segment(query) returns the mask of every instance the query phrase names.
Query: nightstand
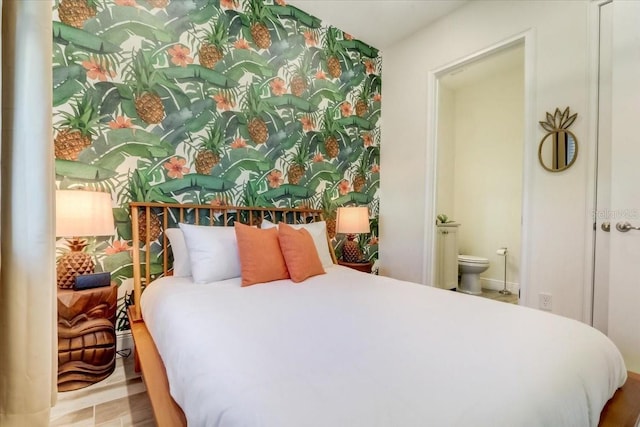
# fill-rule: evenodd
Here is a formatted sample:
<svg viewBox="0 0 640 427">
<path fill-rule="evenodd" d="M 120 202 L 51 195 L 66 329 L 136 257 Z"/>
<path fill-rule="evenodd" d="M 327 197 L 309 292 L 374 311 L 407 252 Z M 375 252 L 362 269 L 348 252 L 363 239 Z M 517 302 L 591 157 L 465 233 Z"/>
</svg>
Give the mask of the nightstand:
<svg viewBox="0 0 640 427">
<path fill-rule="evenodd" d="M 113 283 L 109 286 L 76 291 L 71 289 L 58 289 L 57 297 L 58 315 L 58 391 L 65 391 L 73 390 L 85 387 L 104 379 L 112 373 L 115 367 L 116 346 L 115 323 L 117 303 L 117 285 Z"/>
<path fill-rule="evenodd" d="M 341 260 L 338 260 L 338 264 L 355 270 L 367 273 L 371 273 L 371 269 L 373 264 L 373 262 L 369 261 L 365 262 L 353 263 L 345 262 Z"/>
</svg>

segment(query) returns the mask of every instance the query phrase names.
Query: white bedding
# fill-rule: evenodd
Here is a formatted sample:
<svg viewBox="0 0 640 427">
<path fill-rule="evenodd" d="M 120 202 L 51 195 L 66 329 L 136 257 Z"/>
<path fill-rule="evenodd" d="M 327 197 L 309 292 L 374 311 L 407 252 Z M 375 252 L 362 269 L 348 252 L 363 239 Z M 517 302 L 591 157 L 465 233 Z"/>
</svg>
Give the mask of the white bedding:
<svg viewBox="0 0 640 427">
<path fill-rule="evenodd" d="M 239 278 L 208 284 L 192 284 L 188 278 L 162 278 L 146 288 L 141 301 L 143 316 L 166 366 L 172 396 L 183 409 L 190 426 L 248 427 L 355 426 L 597 426 L 601 409 L 627 377 L 621 355 L 605 335 L 579 322 L 531 309 L 358 272 L 335 265 L 324 274 L 295 285 L 287 280 L 241 288 Z"/>
</svg>

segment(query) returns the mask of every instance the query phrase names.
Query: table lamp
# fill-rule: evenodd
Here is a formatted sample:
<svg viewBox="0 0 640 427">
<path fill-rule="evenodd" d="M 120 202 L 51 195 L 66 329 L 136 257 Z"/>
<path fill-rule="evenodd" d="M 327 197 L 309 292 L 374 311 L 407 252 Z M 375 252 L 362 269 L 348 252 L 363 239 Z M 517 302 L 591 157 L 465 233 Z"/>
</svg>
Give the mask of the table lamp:
<svg viewBox="0 0 640 427">
<path fill-rule="evenodd" d="M 76 276 L 93 273 L 95 265 L 90 254 L 83 251 L 88 242 L 82 237 L 91 236 L 105 236 L 114 234 L 114 225 L 111 196 L 109 193 L 93 191 L 75 190 L 56 190 L 56 236 L 66 238 L 70 251 L 60 258 L 57 265 L 57 283 L 59 288 L 64 289 L 73 288 Z"/>
<path fill-rule="evenodd" d="M 342 258 L 344 262 L 352 263 L 359 262 L 362 257 L 358 244 L 354 241 L 355 234 L 370 233 L 368 207 L 363 206 L 357 207 L 341 207 L 337 208 L 336 233 L 347 234 L 347 239 L 344 243 L 342 251 Z"/>
</svg>

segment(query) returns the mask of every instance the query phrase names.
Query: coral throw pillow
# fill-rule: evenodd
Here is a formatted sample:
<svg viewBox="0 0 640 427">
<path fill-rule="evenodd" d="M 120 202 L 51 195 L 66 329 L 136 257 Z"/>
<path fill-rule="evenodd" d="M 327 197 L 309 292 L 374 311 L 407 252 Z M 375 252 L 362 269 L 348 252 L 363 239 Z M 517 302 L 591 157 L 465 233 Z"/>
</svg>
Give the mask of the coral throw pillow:
<svg viewBox="0 0 640 427">
<path fill-rule="evenodd" d="M 307 278 L 325 273 L 312 236 L 306 229 L 296 229 L 284 223 L 280 223 L 278 229 L 278 237 L 280 242 L 280 246 L 292 281 L 297 283 L 303 281 Z"/>
<path fill-rule="evenodd" d="M 278 237 L 278 231 L 275 229 L 260 229 L 235 222 L 235 229 L 241 266 L 242 286 L 245 286 L 289 278 L 289 276 L 283 255 L 280 249 Z"/>
</svg>

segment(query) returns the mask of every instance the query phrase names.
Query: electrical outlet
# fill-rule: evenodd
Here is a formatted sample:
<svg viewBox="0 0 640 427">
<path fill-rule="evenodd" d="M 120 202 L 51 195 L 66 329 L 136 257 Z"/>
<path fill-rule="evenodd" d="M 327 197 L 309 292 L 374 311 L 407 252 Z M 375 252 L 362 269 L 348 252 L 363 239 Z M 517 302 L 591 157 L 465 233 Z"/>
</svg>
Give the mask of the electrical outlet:
<svg viewBox="0 0 640 427">
<path fill-rule="evenodd" d="M 540 293 L 539 296 L 539 308 L 543 310 L 551 311 L 552 309 L 552 295 L 548 293 Z"/>
</svg>

